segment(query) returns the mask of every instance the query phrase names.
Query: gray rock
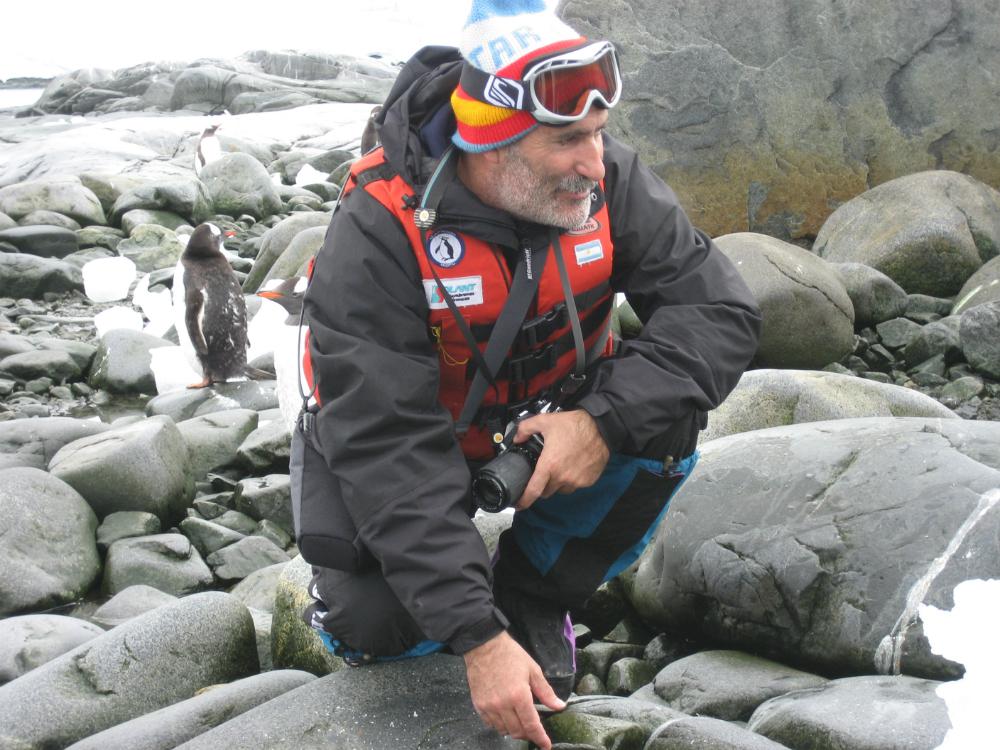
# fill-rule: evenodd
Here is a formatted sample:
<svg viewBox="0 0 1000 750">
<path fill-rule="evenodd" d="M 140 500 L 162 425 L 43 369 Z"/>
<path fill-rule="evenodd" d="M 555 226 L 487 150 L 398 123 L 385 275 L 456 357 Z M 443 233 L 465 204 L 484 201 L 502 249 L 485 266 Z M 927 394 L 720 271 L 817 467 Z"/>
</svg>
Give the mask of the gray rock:
<svg viewBox="0 0 1000 750">
<path fill-rule="evenodd" d="M 870 418 L 809 423 L 733 435 L 703 445 L 701 463 L 671 504 L 671 511 L 625 583 L 630 601 L 646 622 L 670 632 L 695 636 L 792 664 L 811 664 L 817 670 L 896 673 L 951 679 L 959 674 L 960 667 L 932 653 L 920 625 L 916 606 L 922 602 L 948 609 L 953 587 L 964 579 L 997 577 L 997 529 L 1000 516 L 1000 423 L 954 419 Z"/>
<path fill-rule="evenodd" d="M 763 330 L 755 360 L 761 366 L 801 369 L 818 369 L 851 353 L 854 345 L 854 312 L 850 298 L 838 273 L 826 263 L 803 249 L 774 238 L 752 233 L 736 233 L 717 238 L 716 243 L 734 264 L 760 305 L 763 316 Z"/>
<path fill-rule="evenodd" d="M 638 725 L 648 734 L 668 721 L 674 721 L 684 718 L 684 714 L 666 705 L 654 695 L 652 702 L 632 697 L 614 697 L 606 695 L 596 695 L 583 698 L 571 698 L 566 713 L 570 715 L 587 715 L 607 718 Z"/>
<path fill-rule="evenodd" d="M 42 299 L 46 293 L 61 293 L 76 290 L 82 292 L 84 288 L 81 270 L 68 262 L 21 253 L 0 252 L 0 295 L 18 298 Z"/>
<path fill-rule="evenodd" d="M 321 224 L 306 229 L 300 232 L 294 237 L 285 250 L 275 262 L 265 277 L 264 282 L 273 279 L 284 279 L 299 275 L 299 270 L 313 258 L 322 246 L 326 235 L 327 227 Z"/>
<path fill-rule="evenodd" d="M 181 597 L 203 589 L 211 585 L 214 579 L 212 573 L 196 549 L 186 537 L 180 534 L 167 533 L 142 537 L 133 537 L 116 541 L 109 547 L 106 559 L 102 587 L 105 592 L 114 595 L 133 585 L 148 584 L 166 593 Z"/>
<path fill-rule="evenodd" d="M 736 433 L 743 433 L 768 427 L 836 419 L 883 416 L 957 418 L 954 413 L 934 399 L 912 389 L 865 380 L 850 376 L 826 372 L 761 369 L 747 371 L 725 402 L 709 414 L 708 426 L 701 436 L 702 443 Z"/>
<path fill-rule="evenodd" d="M 434 655 L 428 657 L 341 671 L 322 678 L 276 698 L 179 746 L 185 750 L 205 750 L 226 747 L 253 747 L 261 750 L 315 746 L 338 747 L 346 743 L 354 750 L 379 750 L 415 747 L 464 749 L 513 748 L 520 745 L 485 729 L 471 707 L 462 659 L 456 656 Z"/>
<path fill-rule="evenodd" d="M 609 669 L 607 681 L 607 690 L 609 694 L 617 696 L 628 696 L 632 694 L 643 686 L 651 682 L 656 674 L 656 668 L 637 657 L 626 657 L 613 663 Z"/>
<path fill-rule="evenodd" d="M 942 297 L 919 293 L 907 294 L 907 306 L 906 315 L 920 322 L 933 322 L 929 320 L 922 320 L 920 316 L 936 316 L 935 320 L 949 315 L 954 301 L 949 297 Z"/>
<path fill-rule="evenodd" d="M 114 253 L 119 243 L 127 236 L 122 230 L 112 227 L 91 226 L 76 231 L 78 246 L 82 249 L 94 247 L 104 248 Z"/>
<path fill-rule="evenodd" d="M 10 617 L 0 620 L 0 684 L 12 681 L 58 656 L 104 633 L 100 627 L 77 618 L 50 614 L 35 614 Z"/>
<path fill-rule="evenodd" d="M 202 688 L 255 674 L 258 668 L 252 620 L 244 605 L 218 591 L 191 596 L 156 609 L 102 635 L 32 671 L 17 680 L 0 687 L 0 724 L 5 744 L 12 747 L 63 747 L 103 730 L 189 698 Z"/>
<path fill-rule="evenodd" d="M 241 465 L 249 471 L 256 474 L 270 472 L 287 472 L 289 466 L 291 435 L 284 419 L 267 422 L 245 436 L 244 440 L 236 452 Z"/>
<path fill-rule="evenodd" d="M 813 251 L 832 262 L 860 262 L 882 271 L 908 292 L 942 296 L 954 295 L 981 265 L 998 254 L 1000 246 L 1000 193 L 971 177 L 954 172 L 936 171 L 909 175 L 886 182 L 844 204 L 833 213 L 817 235 Z"/>
<path fill-rule="evenodd" d="M 25 467 L 0 470 L 0 571 L 0 616 L 32 610 L 36 611 L 73 600 L 83 595 L 100 573 L 100 560 L 94 539 L 97 523 L 94 513 L 81 496 L 64 482 L 38 469 Z"/>
<path fill-rule="evenodd" d="M 954 304 L 949 312 L 955 316 L 975 306 L 983 303 L 1000 301 L 1000 256 L 988 261 L 977 270 L 965 283 L 956 296 Z"/>
<path fill-rule="evenodd" d="M 652 734 L 643 750 L 688 750 L 692 748 L 711 748 L 711 750 L 787 750 L 787 746 L 773 741 L 727 721 L 705 717 L 684 717 L 668 724 Z"/>
<path fill-rule="evenodd" d="M 208 555 L 206 561 L 211 567 L 217 578 L 224 581 L 241 580 L 255 571 L 280 563 L 287 563 L 290 559 L 284 551 L 268 539 L 257 536 L 250 536 L 224 547 Z"/>
<path fill-rule="evenodd" d="M 314 601 L 307 591 L 312 577 L 312 568 L 300 556 L 296 557 L 286 564 L 279 579 L 275 594 L 271 635 L 273 664 L 275 668 L 302 669 L 318 675 L 328 674 L 344 668 L 344 662 L 327 649 L 317 633 L 302 620 L 301 612 Z"/>
<path fill-rule="evenodd" d="M 192 474 L 197 478 L 216 468 L 233 464 L 237 458 L 237 452 L 244 440 L 256 429 L 258 422 L 258 412 L 247 409 L 233 409 L 201 416 L 179 422 L 177 426 L 188 447 Z"/>
<path fill-rule="evenodd" d="M 35 351 L 36 347 L 32 341 L 25 336 L 6 332 L 0 332 L 0 360 L 10 355 L 28 352 Z"/>
<path fill-rule="evenodd" d="M 257 529 L 257 521 L 248 515 L 239 511 L 232 510 L 228 510 L 219 515 L 214 518 L 214 522 L 225 527 L 238 532 L 244 535 L 251 535 Z"/>
<path fill-rule="evenodd" d="M 1000 300 L 979 305 L 969 309 L 960 316 L 960 345 L 965 358 L 977 371 L 994 378 L 1000 379 L 1000 309 Z"/>
<path fill-rule="evenodd" d="M 20 226 L 15 228 L 0 231 L 0 242 L 7 243 L 17 248 L 19 252 L 43 258 L 61 258 L 74 252 L 79 249 L 75 232 L 71 229 L 55 226 Z"/>
<path fill-rule="evenodd" d="M 886 346 L 895 349 L 904 348 L 914 341 L 920 334 L 922 326 L 911 320 L 903 317 L 899 317 L 881 323 L 876 326 L 876 330 L 882 343 Z"/>
<path fill-rule="evenodd" d="M 750 719 L 748 729 L 789 747 L 804 747 L 821 740 L 825 746 L 869 749 L 897 747 L 930 749 L 938 747 L 951 725 L 945 703 L 935 693 L 938 682 L 904 676 L 888 677 L 873 677 L 865 676 L 833 680 L 823 687 L 796 692 L 770 700 L 759 708 Z"/>
<path fill-rule="evenodd" d="M 196 696 L 100 732 L 72 745 L 72 750 L 133 750 L 138 747 L 148 750 L 169 750 L 261 704 L 315 680 L 315 676 L 303 671 L 283 670 L 252 676 L 223 685 L 213 687 Z"/>
<path fill-rule="evenodd" d="M 0 230 L 8 229 L 17 226 L 17 222 L 16 222 L 7 215 L 0 210 Z"/>
<path fill-rule="evenodd" d="M 617 644 L 600 641 L 595 641 L 578 652 L 578 674 L 593 673 L 606 684 L 611 665 L 621 659 L 632 657 L 637 658 L 642 656 L 643 647 L 639 645 L 627 644 Z"/>
<path fill-rule="evenodd" d="M 298 234 L 314 227 L 327 227 L 330 221 L 330 214 L 309 212 L 290 216 L 282 220 L 263 235 L 259 252 L 253 268 L 243 285 L 244 291 L 251 293 L 256 292 L 267 277 L 271 268 L 282 255 Z"/>
<path fill-rule="evenodd" d="M 64 228 L 75 232 L 81 229 L 80 223 L 58 212 L 42 209 L 33 211 L 19 219 L 17 223 L 21 226 L 48 226 Z"/>
<path fill-rule="evenodd" d="M 190 517 L 185 519 L 179 524 L 181 532 L 189 539 L 203 556 L 207 556 L 246 537 L 244 534 L 213 522 L 195 517 Z"/>
<path fill-rule="evenodd" d="M 112 222 L 122 224 L 125 215 L 132 211 L 143 210 L 161 212 L 165 211 L 180 216 L 193 226 L 208 220 L 214 212 L 211 199 L 204 185 L 197 179 L 185 178 L 152 182 L 134 185 L 120 194 L 115 200 L 111 215 Z M 157 225 L 161 222 L 150 222 Z"/>
<path fill-rule="evenodd" d="M 945 405 L 954 408 L 967 401 L 982 394 L 985 388 L 984 382 L 976 376 L 963 376 L 943 386 L 938 398 Z"/>
<path fill-rule="evenodd" d="M 177 422 L 195 417 L 238 408 L 250 409 L 258 412 L 279 406 L 275 381 L 265 381 L 241 381 L 215 384 L 211 387 L 202 389 L 170 392 L 155 397 L 147 402 L 146 411 L 148 415 L 165 414 Z"/>
<path fill-rule="evenodd" d="M 642 748 L 646 738 L 646 731 L 640 726 L 632 722 L 584 713 L 575 714 L 564 712 L 546 718 L 543 723 L 549 736 L 558 741 L 560 748 L 567 743 L 573 748 Z"/>
<path fill-rule="evenodd" d="M 103 208 L 96 195 L 76 178 L 43 178 L 10 185 L 0 188 L 0 211 L 17 220 L 37 210 L 44 209 L 60 213 L 73 219 L 83 225 L 95 224 L 102 225 L 107 223 Z"/>
<path fill-rule="evenodd" d="M 251 477 L 239 481 L 241 490 L 236 500 L 236 509 L 259 521 L 265 519 L 270 520 L 287 530 L 292 531 L 291 488 L 288 474 L 271 474 L 263 477 Z"/>
<path fill-rule="evenodd" d="M 187 448 L 178 430 L 168 417 L 152 417 L 67 444 L 56 453 L 48 467 L 52 475 L 64 480 L 82 494 L 101 519 L 114 511 L 135 510 L 153 513 L 164 521 L 180 516 L 194 493 L 189 471 Z"/>
<path fill-rule="evenodd" d="M 265 519 L 258 522 L 253 533 L 254 536 L 261 536 L 269 540 L 282 549 L 288 549 L 292 543 L 292 537 L 290 532 L 272 521 Z"/>
<path fill-rule="evenodd" d="M 935 356 L 943 356 L 945 363 L 954 363 L 962 357 L 962 348 L 960 336 L 960 316 L 950 316 L 923 326 L 921 332 L 905 347 L 903 354 L 907 367 L 913 367 Z"/>
<path fill-rule="evenodd" d="M 188 220 L 170 211 L 151 209 L 132 209 L 124 213 L 121 218 L 121 228 L 129 236 L 138 226 L 149 224 L 161 226 L 169 230 L 174 231 L 180 227 L 188 225 Z"/>
<path fill-rule="evenodd" d="M 120 625 L 160 606 L 176 601 L 178 597 L 166 593 L 154 587 L 143 584 L 136 584 L 124 588 L 95 610 L 89 619 L 101 627 L 109 629 Z"/>
<path fill-rule="evenodd" d="M 161 531 L 161 524 L 159 518 L 154 514 L 142 511 L 119 511 L 108 514 L 103 520 L 97 530 L 97 544 L 100 549 L 105 550 L 114 542 L 119 539 L 156 534 Z"/>
<path fill-rule="evenodd" d="M 0 369 L 22 380 L 30 380 L 45 377 L 49 377 L 64 382 L 70 379 L 79 377 L 82 373 L 80 368 L 72 356 L 64 351 L 44 350 L 35 351 L 12 355 L 0 360 Z"/>
<path fill-rule="evenodd" d="M 282 207 L 280 199 L 266 170 L 257 160 L 246 154 L 234 153 L 224 155 L 217 160 L 205 166 L 200 176 L 212 200 L 216 212 L 236 216 L 243 214 L 249 214 L 259 219 L 280 212 Z"/>
<path fill-rule="evenodd" d="M 87 372 L 94 358 L 98 347 L 88 342 L 41 336 L 32 338 L 40 350 L 61 351 L 68 353 L 73 359 L 82 372 Z"/>
<path fill-rule="evenodd" d="M 155 377 L 151 368 L 152 357 L 150 350 L 161 347 L 170 346 L 170 342 L 158 337 L 131 329 L 113 329 L 106 332 L 101 340 L 94 358 L 88 382 L 92 387 L 106 390 L 115 393 L 156 393 Z"/>
<path fill-rule="evenodd" d="M 697 653 L 669 664 L 656 675 L 654 681 L 655 692 L 670 706 L 686 714 L 703 715 L 726 720 L 748 720 L 758 706 L 768 699 L 794 691 L 819 687 L 828 682 L 826 678 L 797 670 L 769 660 L 736 651 L 715 650 Z"/>
<path fill-rule="evenodd" d="M 889 277 L 877 270 L 861 263 L 832 263 L 833 267 L 840 273 L 854 308 L 855 316 L 855 326 L 859 328 L 878 324 L 904 314 L 906 306 L 906 292 Z"/>
<path fill-rule="evenodd" d="M 242 579 L 230 590 L 231 594 L 250 608 L 269 613 L 273 613 L 277 589 L 281 577 L 288 563 L 280 562 L 254 571 Z"/>
<path fill-rule="evenodd" d="M 0 435 L 0 469 L 21 466 L 46 469 L 53 456 L 65 445 L 78 439 L 98 434 L 108 429 L 108 425 L 99 422 L 87 421 L 66 417 L 47 417 L 27 420 L 17 420 L 5 423 Z"/>
<path fill-rule="evenodd" d="M 118 254 L 132 260 L 139 272 L 150 272 L 160 269 L 174 267 L 183 252 L 184 246 L 172 229 L 156 224 L 142 224 L 134 228 L 128 238 L 119 243 L 117 250 Z"/>
</svg>

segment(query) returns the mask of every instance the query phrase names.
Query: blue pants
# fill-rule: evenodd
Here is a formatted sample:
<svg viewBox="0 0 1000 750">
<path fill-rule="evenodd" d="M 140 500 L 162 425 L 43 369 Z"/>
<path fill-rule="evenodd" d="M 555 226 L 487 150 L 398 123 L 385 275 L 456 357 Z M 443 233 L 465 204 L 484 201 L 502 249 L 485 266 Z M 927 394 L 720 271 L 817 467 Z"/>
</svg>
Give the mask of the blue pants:
<svg viewBox="0 0 1000 750">
<path fill-rule="evenodd" d="M 638 559 L 669 507 L 670 500 L 691 473 L 698 459 L 697 452 L 667 467 L 655 460 L 613 454 L 603 474 L 593 486 L 537 501 L 529 509 L 515 513 L 512 526 L 501 535 L 494 570 L 494 583 L 560 604 L 566 611 L 580 607 L 599 586 L 618 575 Z M 359 606 L 337 607 L 345 613 L 357 613 L 358 622 L 342 622 L 335 625 L 336 635 L 320 630 L 325 643 L 336 654 L 357 663 L 377 658 L 419 656 L 442 649 L 444 644 L 428 641 L 392 593 L 377 568 L 361 574 L 338 572 L 337 598 L 359 601 Z M 307 620 L 316 624 L 328 614 L 320 600 L 307 611 Z"/>
</svg>

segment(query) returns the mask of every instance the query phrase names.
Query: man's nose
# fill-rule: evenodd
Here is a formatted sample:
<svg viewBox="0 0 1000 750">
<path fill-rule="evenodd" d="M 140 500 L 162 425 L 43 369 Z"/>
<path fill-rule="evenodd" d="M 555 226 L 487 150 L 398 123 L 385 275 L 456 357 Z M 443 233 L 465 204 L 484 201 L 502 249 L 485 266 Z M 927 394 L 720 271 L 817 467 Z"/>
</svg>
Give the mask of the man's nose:
<svg viewBox="0 0 1000 750">
<path fill-rule="evenodd" d="M 603 160 L 603 140 L 601 135 L 597 134 L 594 138 L 587 139 L 581 146 L 577 159 L 576 169 L 577 173 L 596 182 L 602 180 L 605 175 L 605 170 Z"/>
</svg>

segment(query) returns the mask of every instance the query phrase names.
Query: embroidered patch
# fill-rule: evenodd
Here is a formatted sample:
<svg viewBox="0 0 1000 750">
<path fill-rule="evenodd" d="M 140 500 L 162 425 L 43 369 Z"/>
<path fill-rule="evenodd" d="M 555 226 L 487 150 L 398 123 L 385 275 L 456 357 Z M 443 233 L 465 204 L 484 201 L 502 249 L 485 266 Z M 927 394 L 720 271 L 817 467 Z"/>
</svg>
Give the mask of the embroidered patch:
<svg viewBox="0 0 1000 750">
<path fill-rule="evenodd" d="M 442 282 L 457 307 L 478 305 L 483 304 L 483 284 L 481 276 L 447 279 L 442 279 Z M 425 280 L 424 284 L 428 302 L 430 309 L 447 309 L 447 303 L 438 286 L 437 282 L 433 280 Z"/>
<path fill-rule="evenodd" d="M 463 240 L 454 233 L 445 231 L 436 233 L 429 238 L 428 243 L 429 254 L 434 263 L 444 268 L 449 268 L 457 264 L 462 258 L 465 250 Z"/>
<path fill-rule="evenodd" d="M 600 240 L 593 240 L 582 244 L 576 245 L 574 249 L 578 266 L 583 266 L 589 263 L 601 260 L 604 256 L 602 244 Z"/>
<path fill-rule="evenodd" d="M 589 234 L 593 233 L 599 230 L 601 226 L 597 219 L 593 217 L 588 217 L 584 224 L 577 228 L 569 231 L 566 234 L 574 236 Z"/>
</svg>

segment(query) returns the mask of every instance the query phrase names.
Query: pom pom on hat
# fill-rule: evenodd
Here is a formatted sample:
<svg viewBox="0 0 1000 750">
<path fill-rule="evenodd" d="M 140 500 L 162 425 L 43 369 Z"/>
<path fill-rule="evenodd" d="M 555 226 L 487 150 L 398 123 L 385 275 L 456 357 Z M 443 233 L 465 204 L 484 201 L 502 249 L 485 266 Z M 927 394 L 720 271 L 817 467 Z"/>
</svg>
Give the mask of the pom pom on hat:
<svg viewBox="0 0 1000 750">
<path fill-rule="evenodd" d="M 466 62 L 485 72 L 508 78 L 520 79 L 527 65 L 542 56 L 580 45 L 586 40 L 547 9 L 545 0 L 473 0 L 471 12 L 462 33 L 460 48 Z M 459 86 L 451 97 L 458 127 L 452 140 L 462 151 L 481 152 L 501 147 L 517 141 L 539 124 L 529 112 L 502 108 L 478 100 L 469 95 Z"/>
</svg>

